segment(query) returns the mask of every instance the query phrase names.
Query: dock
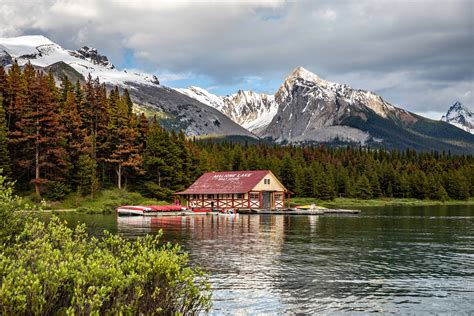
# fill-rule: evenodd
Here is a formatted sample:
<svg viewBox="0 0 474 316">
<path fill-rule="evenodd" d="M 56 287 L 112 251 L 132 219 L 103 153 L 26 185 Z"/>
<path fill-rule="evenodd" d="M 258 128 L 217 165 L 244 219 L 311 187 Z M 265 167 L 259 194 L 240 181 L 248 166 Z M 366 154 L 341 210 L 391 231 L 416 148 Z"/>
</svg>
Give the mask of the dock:
<svg viewBox="0 0 474 316">
<path fill-rule="evenodd" d="M 313 209 L 299 209 L 295 208 L 273 209 L 262 209 L 252 208 L 250 209 L 237 209 L 236 212 L 238 214 L 257 215 L 351 215 L 358 214 L 362 211 L 359 210 L 343 209 L 325 209 L 321 208 Z M 140 215 L 150 217 L 151 216 L 155 217 L 168 216 L 186 216 L 209 215 L 233 215 L 231 214 L 224 214 L 217 212 L 205 212 L 179 211 L 155 212 L 145 212 Z"/>
<path fill-rule="evenodd" d="M 338 214 L 343 215 L 358 214 L 362 211 L 358 210 L 344 209 L 325 209 L 321 208 L 313 209 L 299 209 L 295 208 L 275 209 L 257 209 L 254 208 L 250 209 L 238 209 L 236 213 L 243 214 L 259 214 L 282 215 L 315 215 Z"/>
</svg>

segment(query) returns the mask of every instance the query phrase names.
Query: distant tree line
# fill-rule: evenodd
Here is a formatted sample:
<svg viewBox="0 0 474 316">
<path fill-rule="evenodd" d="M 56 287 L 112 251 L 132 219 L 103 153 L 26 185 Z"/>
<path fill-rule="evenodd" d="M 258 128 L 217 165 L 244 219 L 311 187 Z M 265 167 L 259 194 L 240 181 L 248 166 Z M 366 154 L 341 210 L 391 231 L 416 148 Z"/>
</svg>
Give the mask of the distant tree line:
<svg viewBox="0 0 474 316">
<path fill-rule="evenodd" d="M 110 89 L 89 76 L 85 84 L 72 83 L 65 76 L 58 87 L 51 73 L 47 74 L 29 64 L 22 68 L 15 64 L 7 71 L 0 66 L 0 170 L 17 182 L 17 190 L 26 191 L 33 189 L 37 198 L 44 196 L 58 200 L 71 191 L 94 197 L 100 189 L 112 186 L 137 191 L 147 196 L 162 199 L 170 199 L 173 192 L 184 189 L 205 171 L 244 170 L 268 169 L 275 173 L 289 190 L 299 197 L 314 197 L 327 200 L 337 197 L 349 197 L 366 199 L 384 197 L 431 199 L 466 199 L 474 195 L 474 160 L 472 155 L 452 155 L 448 152 L 424 152 L 359 148 L 327 148 L 323 146 L 294 147 L 263 144 L 244 144 L 237 142 L 220 142 L 188 140 L 182 132 L 167 131 L 160 126 L 155 118 L 132 112 L 133 104 L 127 90 Z"/>
<path fill-rule="evenodd" d="M 314 197 L 325 200 L 342 197 L 367 199 L 383 197 L 410 198 L 444 200 L 449 199 L 466 199 L 474 195 L 474 160 L 472 155 L 452 155 L 448 152 L 417 152 L 413 150 L 392 150 L 344 147 L 345 148 L 329 148 L 322 146 L 281 146 L 260 144 L 254 145 L 204 142 L 195 144 L 199 148 L 200 170 L 217 170 L 269 169 L 279 177 L 287 188 L 299 197 Z"/>
</svg>

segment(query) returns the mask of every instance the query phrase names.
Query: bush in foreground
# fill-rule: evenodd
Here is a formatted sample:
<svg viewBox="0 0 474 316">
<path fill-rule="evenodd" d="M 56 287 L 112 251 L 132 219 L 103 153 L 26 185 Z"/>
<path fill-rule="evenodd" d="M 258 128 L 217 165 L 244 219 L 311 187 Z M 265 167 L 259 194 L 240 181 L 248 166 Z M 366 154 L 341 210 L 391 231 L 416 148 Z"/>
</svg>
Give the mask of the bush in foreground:
<svg viewBox="0 0 474 316">
<path fill-rule="evenodd" d="M 26 216 L 24 210 L 29 207 L 13 194 L 13 186 L 0 173 L 0 262 L 0 315 L 38 315 L 61 314 L 87 315 L 92 314 L 160 314 L 173 315 L 194 314 L 209 311 L 211 294 L 206 275 L 198 269 L 189 266 L 187 255 L 181 251 L 179 246 L 169 244 L 159 245 L 159 236 L 148 236 L 132 241 L 106 232 L 102 238 L 89 237 L 83 224 L 72 229 L 55 217 L 47 224 L 30 216 Z"/>
<path fill-rule="evenodd" d="M 84 225 L 71 229 L 56 217 L 48 224 L 38 221 L 28 223 L 14 245 L 2 246 L 0 257 L 0 275 L 2 282 L 0 293 L 1 313 L 6 315 L 15 314 L 49 314 L 53 313 L 84 314 L 98 313 L 127 314 L 190 314 L 208 310 L 210 306 L 210 289 L 205 276 L 200 270 L 189 267 L 187 255 L 180 253 L 180 247 L 167 244 L 158 248 L 159 237 L 150 235 L 132 242 L 107 232 L 103 238 L 89 238 Z"/>
</svg>

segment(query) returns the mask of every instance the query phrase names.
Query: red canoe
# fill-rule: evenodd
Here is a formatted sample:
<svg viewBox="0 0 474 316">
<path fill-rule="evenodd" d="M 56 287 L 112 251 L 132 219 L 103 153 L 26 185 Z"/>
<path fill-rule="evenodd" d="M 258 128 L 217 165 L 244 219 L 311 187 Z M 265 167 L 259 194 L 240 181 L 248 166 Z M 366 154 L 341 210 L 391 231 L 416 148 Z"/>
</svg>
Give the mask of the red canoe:
<svg viewBox="0 0 474 316">
<path fill-rule="evenodd" d="M 121 206 L 116 209 L 118 215 L 130 215 L 128 216 L 137 215 L 144 215 L 145 213 L 164 212 L 177 212 L 187 210 L 183 207 L 178 205 L 154 205 L 150 206 Z"/>
</svg>

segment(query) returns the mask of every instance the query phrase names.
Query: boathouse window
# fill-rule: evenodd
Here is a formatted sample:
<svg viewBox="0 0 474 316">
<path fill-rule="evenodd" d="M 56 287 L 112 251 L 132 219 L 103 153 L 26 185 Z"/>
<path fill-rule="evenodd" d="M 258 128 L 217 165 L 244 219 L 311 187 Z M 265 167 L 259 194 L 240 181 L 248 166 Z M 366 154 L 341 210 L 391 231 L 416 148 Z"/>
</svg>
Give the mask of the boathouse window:
<svg viewBox="0 0 474 316">
<path fill-rule="evenodd" d="M 207 197 L 207 199 L 213 199 L 214 198 L 212 194 L 208 194 Z"/>
<path fill-rule="evenodd" d="M 244 194 L 237 194 L 237 199 L 244 199 Z"/>
<path fill-rule="evenodd" d="M 259 197 L 259 193 L 250 193 L 250 199 L 253 200 L 259 200 L 260 196 Z"/>
<path fill-rule="evenodd" d="M 264 184 L 270 184 L 270 179 L 264 179 Z"/>
<path fill-rule="evenodd" d="M 283 193 L 275 193 L 274 196 L 275 200 L 278 201 L 282 201 L 284 200 L 284 196 Z"/>
</svg>

